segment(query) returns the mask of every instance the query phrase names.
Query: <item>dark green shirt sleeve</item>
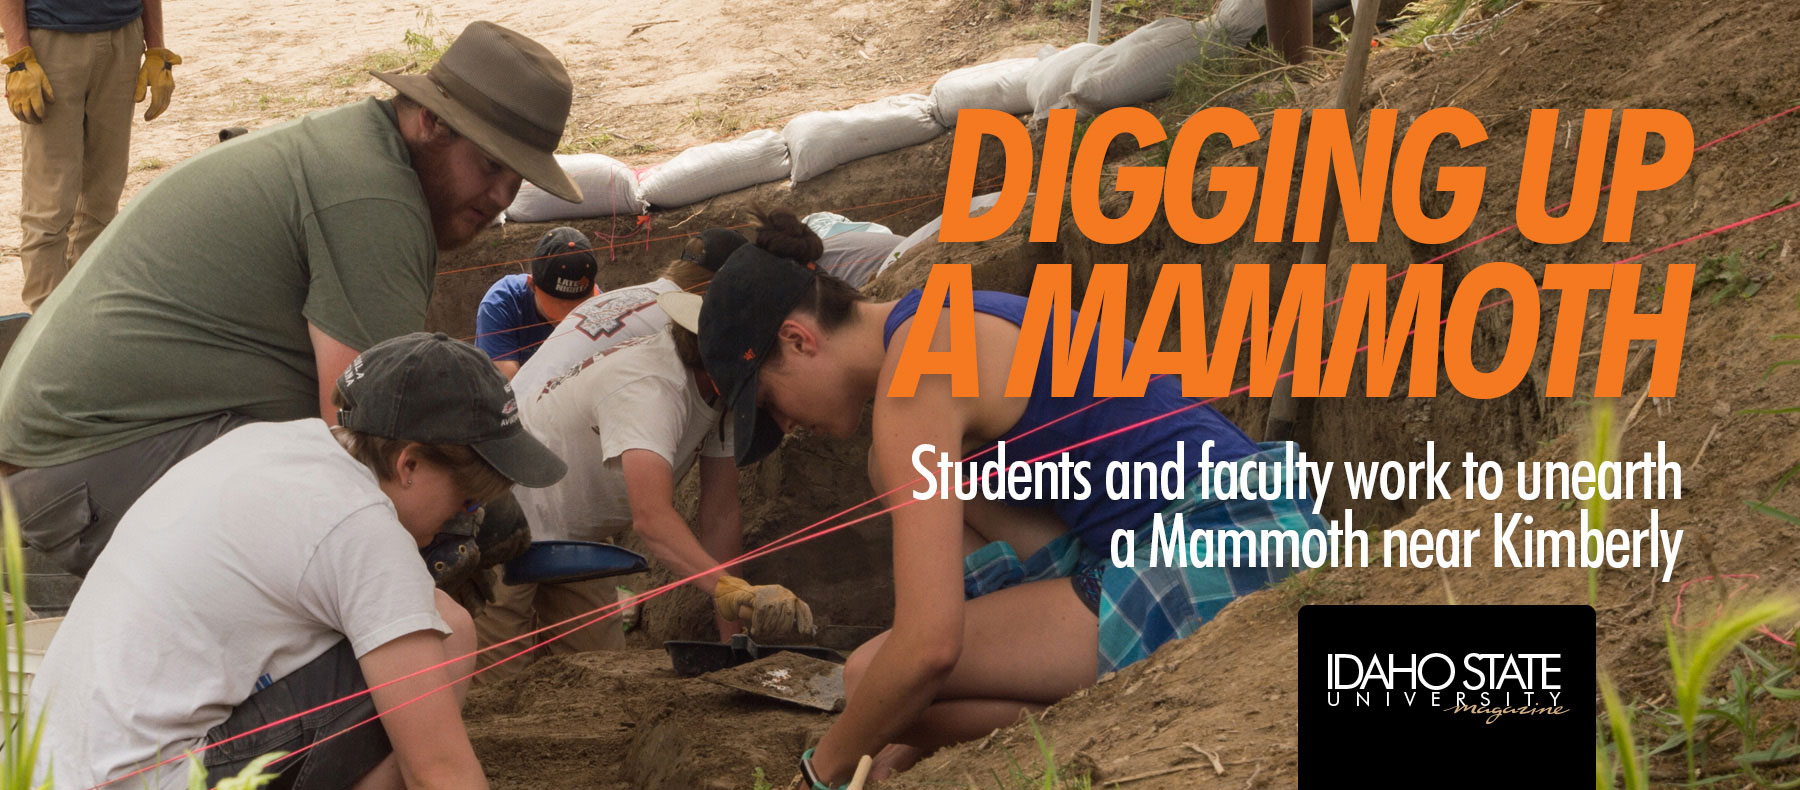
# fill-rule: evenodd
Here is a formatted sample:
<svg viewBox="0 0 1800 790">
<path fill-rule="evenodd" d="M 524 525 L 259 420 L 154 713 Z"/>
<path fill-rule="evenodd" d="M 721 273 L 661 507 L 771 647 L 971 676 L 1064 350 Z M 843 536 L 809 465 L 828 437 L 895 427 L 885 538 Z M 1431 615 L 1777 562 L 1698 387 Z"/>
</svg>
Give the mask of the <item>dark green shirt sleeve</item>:
<svg viewBox="0 0 1800 790">
<path fill-rule="evenodd" d="M 309 287 L 302 312 L 307 321 L 331 337 L 360 352 L 385 339 L 422 330 L 434 283 L 437 251 L 428 218 L 406 203 L 378 198 L 364 198 L 333 205 L 308 216 L 304 224 Z"/>
</svg>

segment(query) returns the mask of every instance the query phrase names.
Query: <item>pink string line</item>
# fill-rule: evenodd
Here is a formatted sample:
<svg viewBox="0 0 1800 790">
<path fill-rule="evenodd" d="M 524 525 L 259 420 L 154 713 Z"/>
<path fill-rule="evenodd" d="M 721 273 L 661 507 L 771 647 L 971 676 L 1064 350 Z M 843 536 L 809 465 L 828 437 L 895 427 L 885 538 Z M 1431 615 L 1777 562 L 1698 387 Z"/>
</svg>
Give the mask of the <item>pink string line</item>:
<svg viewBox="0 0 1800 790">
<path fill-rule="evenodd" d="M 575 631 L 606 619 L 628 607 L 659 596 L 682 585 L 712 573 L 831 533 L 885 514 L 916 501 L 909 499 L 899 504 L 847 522 L 822 529 L 817 528 L 833 519 L 845 515 L 910 487 L 925 478 L 921 476 L 899 487 L 846 509 L 757 549 L 748 552 L 708 570 L 662 586 L 563 620 L 494 644 L 465 655 L 449 659 L 391 680 L 352 695 L 328 702 L 218 742 L 206 745 L 190 754 L 195 754 L 300 718 L 304 716 L 359 697 L 374 691 L 429 672 L 441 669 L 479 654 L 502 647 L 562 626 L 583 618 L 593 616 L 589 620 L 561 634 L 533 645 L 493 664 L 488 669 L 543 646 Z M 1025 462 L 1031 463 L 1109 438 L 1115 435 L 1230 397 L 1247 392 L 1251 385 L 1245 385 L 1218 396 L 1197 402 L 1105 433 L 1061 449 L 1051 451 Z M 1614 263 L 1616 265 L 1636 260 L 1708 237 L 1799 207 L 1800 200 L 1776 209 L 1699 234 Z M 166 759 L 97 785 L 88 790 L 95 790 L 184 759 L 186 755 Z M 1717 139 L 1696 150 L 1713 145 L 1800 109 L 1798 106 Z M 397 709 L 487 670 L 479 669 L 449 684 L 438 687 L 391 709 Z M 1477 312 L 1511 302 L 1511 296 L 1489 303 L 1476 307 Z M 1077 411 L 1032 429 L 1021 437 L 1073 416 Z M 984 449 L 963 459 L 964 462 L 978 458 L 988 450 Z M 1365 344 L 1351 352 L 1352 357 L 1367 350 L 1369 346 Z M 345 730 L 351 729 L 379 718 L 382 714 L 378 714 Z M 1292 376 L 1294 371 L 1290 370 L 1277 375 L 1277 380 Z M 1452 319 L 1447 317 L 1438 322 L 1439 326 L 1446 325 Z M 1416 334 L 1418 329 L 1408 330 L 1405 338 Z M 1080 411 L 1099 405 L 1100 401 L 1096 401 Z M 682 238 L 696 234 L 682 234 Z M 314 743 L 321 743 L 334 735 Z M 1484 241 L 1497 233 L 1476 242 Z"/>
<path fill-rule="evenodd" d="M 1725 603 L 1750 587 L 1749 581 L 1742 582 L 1728 593 L 1725 598 L 1719 602 L 1711 616 L 1701 623 L 1688 625 L 1681 622 L 1681 615 L 1683 607 L 1683 596 L 1690 585 L 1716 579 L 1760 580 L 1760 574 L 1724 574 L 1717 577 L 1709 575 L 1688 580 L 1679 586 L 1676 594 L 1674 610 L 1670 619 L 1671 626 L 1684 630 L 1693 630 L 1704 627 L 1723 614 Z M 1758 632 L 1787 647 L 1795 647 L 1796 643 L 1773 632 L 1765 626 L 1758 626 Z"/>
<path fill-rule="evenodd" d="M 835 209 L 830 209 L 837 213 L 904 203 L 914 204 L 869 221 L 878 221 L 928 205 L 928 201 L 943 197 L 945 193 L 940 192 Z M 659 242 L 686 239 L 699 235 L 700 231 L 662 236 L 651 236 L 649 230 L 654 215 L 640 215 L 640 226 L 645 228 L 646 238 L 642 241 L 646 250 L 652 242 Z M 539 258 L 533 257 L 479 265 L 437 272 L 436 276 L 442 276 L 530 262 Z M 639 231 L 635 230 L 617 236 L 596 231 L 591 234 L 598 240 L 605 240 L 606 244 L 594 246 L 597 251 L 603 246 L 610 251 L 617 247 L 625 246 L 617 241 L 635 235 Z M 976 189 L 1002 182 L 1002 177 L 993 177 L 977 184 Z M 751 227 L 748 223 L 725 227 L 735 230 Z M 615 221 L 623 221 L 616 216 L 611 218 Z"/>
<path fill-rule="evenodd" d="M 1702 152 L 1718 144 L 1792 113 L 1800 110 L 1799 104 L 1784 111 L 1768 117 L 1712 140 L 1695 148 L 1694 153 Z M 1518 229 L 1516 223 L 1424 261 L 1417 265 L 1427 265 L 1438 262 L 1509 232 Z M 1411 265 L 1392 275 L 1385 282 L 1390 282 L 1404 275 L 1410 270 Z M 1549 209 L 1546 213 L 1556 212 L 1569 206 L 1573 201 L 1566 201 Z M 1328 308 L 1339 304 L 1347 297 L 1342 296 L 1323 305 Z M 1613 184 L 1609 182 L 1601 187 L 1599 192 L 1608 192 Z"/>
</svg>

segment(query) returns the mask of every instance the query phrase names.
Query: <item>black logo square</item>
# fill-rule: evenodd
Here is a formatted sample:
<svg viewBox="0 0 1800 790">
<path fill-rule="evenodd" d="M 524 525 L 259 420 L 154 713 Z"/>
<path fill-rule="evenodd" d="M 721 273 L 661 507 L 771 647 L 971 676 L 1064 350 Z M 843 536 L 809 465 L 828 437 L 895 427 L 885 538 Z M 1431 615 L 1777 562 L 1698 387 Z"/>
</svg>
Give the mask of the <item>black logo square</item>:
<svg viewBox="0 0 1800 790">
<path fill-rule="evenodd" d="M 1359 775 L 1387 787 L 1592 787 L 1596 682 L 1595 611 L 1589 606 L 1308 606 L 1300 610 L 1298 671 L 1300 787 L 1336 788 Z"/>
</svg>

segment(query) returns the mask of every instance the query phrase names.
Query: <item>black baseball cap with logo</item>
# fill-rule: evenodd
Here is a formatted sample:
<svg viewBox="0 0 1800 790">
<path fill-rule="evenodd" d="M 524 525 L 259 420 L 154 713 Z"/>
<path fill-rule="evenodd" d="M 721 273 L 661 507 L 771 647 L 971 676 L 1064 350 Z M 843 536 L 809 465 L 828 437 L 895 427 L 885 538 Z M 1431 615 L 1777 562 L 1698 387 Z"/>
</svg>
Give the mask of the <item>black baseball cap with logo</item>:
<svg viewBox="0 0 1800 790">
<path fill-rule="evenodd" d="M 705 230 L 689 241 L 680 258 L 715 273 L 717 273 L 726 260 L 740 247 L 749 243 L 748 239 L 738 232 L 725 228 L 716 227 Z"/>
<path fill-rule="evenodd" d="M 597 271 L 597 259 L 585 234 L 573 227 L 558 227 L 546 233 L 536 246 L 532 258 L 532 282 L 537 288 L 552 297 L 568 300 L 584 299 L 594 294 Z"/>
<path fill-rule="evenodd" d="M 523 428 L 511 387 L 484 353 L 474 346 L 439 333 L 418 332 L 380 342 L 354 359 L 335 384 L 346 405 L 338 411 L 338 424 L 360 433 L 420 443 L 469 446 L 506 478 L 526 487 L 543 488 L 558 482 L 568 470 L 563 461 Z"/>
<path fill-rule="evenodd" d="M 732 416 L 736 461 L 742 467 L 765 457 L 777 447 L 784 435 L 776 421 L 757 405 L 759 369 L 776 344 L 778 330 L 791 311 L 800 303 L 819 274 L 817 266 L 780 257 L 753 245 L 744 245 L 733 252 L 711 281 L 705 296 L 676 292 L 659 295 L 659 303 L 672 320 L 696 333 L 704 367 L 724 396 L 724 409 Z"/>
</svg>

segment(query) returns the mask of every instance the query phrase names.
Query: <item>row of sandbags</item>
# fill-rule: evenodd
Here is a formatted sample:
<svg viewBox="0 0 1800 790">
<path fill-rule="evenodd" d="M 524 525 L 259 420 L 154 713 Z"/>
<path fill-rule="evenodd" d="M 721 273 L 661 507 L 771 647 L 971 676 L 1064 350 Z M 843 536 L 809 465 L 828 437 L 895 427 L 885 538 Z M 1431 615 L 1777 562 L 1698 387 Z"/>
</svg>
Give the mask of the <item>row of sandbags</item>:
<svg viewBox="0 0 1800 790">
<path fill-rule="evenodd" d="M 1265 24 L 1264 0 L 1225 0 L 1211 17 L 1197 21 L 1171 17 L 1153 22 L 1106 46 L 1082 43 L 1060 50 L 1047 46 L 1034 57 L 1003 60 L 952 71 L 937 81 L 930 95 L 910 94 L 889 97 L 843 110 L 804 113 L 791 120 L 779 133 L 760 129 L 733 140 L 692 147 L 670 160 L 640 171 L 600 153 L 557 157 L 583 192 L 584 202 L 570 204 L 526 183 L 505 215 L 512 221 L 534 222 L 644 213 L 648 208 L 675 208 L 762 183 L 790 178 L 798 184 L 849 161 L 926 142 L 955 125 L 958 113 L 965 109 L 990 109 L 1042 119 L 1053 109 L 1075 108 L 1085 114 L 1152 101 L 1169 93 L 1179 66 L 1203 54 L 1221 53 L 1244 44 Z M 1348 5 L 1348 0 L 1312 0 L 1315 15 Z"/>
</svg>

